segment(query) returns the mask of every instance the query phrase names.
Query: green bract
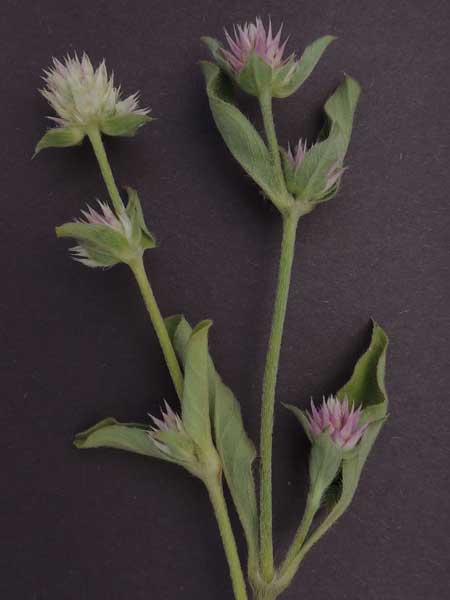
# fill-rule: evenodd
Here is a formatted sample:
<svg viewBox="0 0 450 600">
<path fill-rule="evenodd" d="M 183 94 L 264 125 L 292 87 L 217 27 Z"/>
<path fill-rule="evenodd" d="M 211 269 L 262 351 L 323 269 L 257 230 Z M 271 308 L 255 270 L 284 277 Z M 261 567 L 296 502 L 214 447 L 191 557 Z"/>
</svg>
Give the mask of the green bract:
<svg viewBox="0 0 450 600">
<path fill-rule="evenodd" d="M 154 248 L 156 244 L 155 238 L 148 229 L 145 223 L 140 202 L 136 190 L 127 187 L 128 201 L 126 209 L 121 213 L 117 215 L 106 205 L 99 203 L 103 212 L 97 212 L 91 209 L 84 211 L 85 221 L 72 222 L 64 224 L 56 228 L 56 236 L 74 238 L 78 244 L 73 250 L 76 259 L 90 267 L 111 267 L 118 263 L 124 263 L 128 264 L 140 257 L 146 249 Z"/>
</svg>

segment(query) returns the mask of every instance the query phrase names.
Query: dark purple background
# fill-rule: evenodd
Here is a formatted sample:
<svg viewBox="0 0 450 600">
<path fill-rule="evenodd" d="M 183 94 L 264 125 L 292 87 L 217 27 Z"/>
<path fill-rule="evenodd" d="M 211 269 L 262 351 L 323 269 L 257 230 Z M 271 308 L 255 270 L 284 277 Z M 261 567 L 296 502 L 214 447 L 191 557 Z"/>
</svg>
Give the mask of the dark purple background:
<svg viewBox="0 0 450 600">
<path fill-rule="evenodd" d="M 317 133 L 324 101 L 347 71 L 362 83 L 363 90 L 341 195 L 301 222 L 277 399 L 305 406 L 309 398 L 335 391 L 347 378 L 369 339 L 371 314 L 391 334 L 387 379 L 392 414 L 371 456 L 352 508 L 307 558 L 285 599 L 443 600 L 448 595 L 447 546 L 449 415 L 448 329 L 449 127 L 449 6 L 447 0 L 343 1 L 329 0 L 241 1 L 156 2 L 40 0 L 32 3 L 3 1 L 0 22 L 2 143 L 1 147 L 2 399 L 2 555 L 1 596 L 13 600 L 129 600 L 191 598 L 231 599 L 227 569 L 215 524 L 203 487 L 180 469 L 112 450 L 77 452 L 70 443 L 74 433 L 109 415 L 125 420 L 142 420 L 166 398 L 174 404 L 175 396 L 137 290 L 125 266 L 104 272 L 85 269 L 68 258 L 67 243 L 56 241 L 52 227 L 77 215 L 83 204 L 107 196 L 89 147 L 46 151 L 31 163 L 33 147 L 46 128 L 48 108 L 36 90 L 52 55 L 87 50 L 95 60 L 105 57 L 128 94 L 138 89 L 158 120 L 143 129 L 134 141 L 107 141 L 117 181 L 139 188 L 148 222 L 161 244 L 145 258 L 164 314 L 183 311 L 192 322 L 208 317 L 214 319 L 211 347 L 220 372 L 241 400 L 247 430 L 257 439 L 262 368 L 267 340 L 280 234 L 280 219 L 230 157 L 211 121 L 198 61 L 208 54 L 198 41 L 202 34 L 221 36 L 222 27 L 262 14 L 285 21 L 291 49 L 299 49 L 326 32 L 339 36 L 301 92 L 275 107 L 281 143 Z M 279 407 L 275 443 L 275 519 L 278 557 L 286 547 L 301 515 L 307 482 L 305 437 L 293 417 Z M 256 120 L 255 106 L 249 101 L 248 110 Z"/>
</svg>

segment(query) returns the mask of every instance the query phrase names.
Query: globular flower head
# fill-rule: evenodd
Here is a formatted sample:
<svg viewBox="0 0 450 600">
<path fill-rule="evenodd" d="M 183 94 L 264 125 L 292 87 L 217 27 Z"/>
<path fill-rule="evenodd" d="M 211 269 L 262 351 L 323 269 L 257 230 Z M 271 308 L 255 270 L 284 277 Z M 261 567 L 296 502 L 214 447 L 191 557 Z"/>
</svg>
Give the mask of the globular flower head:
<svg viewBox="0 0 450 600">
<path fill-rule="evenodd" d="M 345 170 L 342 164 L 342 159 L 337 159 L 337 153 L 334 146 L 326 141 L 314 144 L 308 148 L 306 140 L 301 140 L 292 148 L 289 143 L 287 151 L 282 150 L 283 164 L 286 183 L 289 192 L 302 201 L 304 201 L 307 208 L 312 209 L 318 203 L 332 198 L 338 190 L 341 177 Z"/>
<path fill-rule="evenodd" d="M 316 436 L 327 430 L 334 443 L 341 448 L 349 450 L 355 447 L 362 437 L 368 426 L 368 422 L 364 425 L 360 426 L 361 407 L 355 408 L 354 406 L 350 407 L 349 401 L 347 397 L 342 401 L 331 395 L 326 401 L 325 397 L 321 405 L 318 410 L 311 400 L 311 412 L 307 412 L 311 435 Z"/>
<path fill-rule="evenodd" d="M 98 201 L 99 209 L 95 210 L 88 206 L 82 213 L 83 218 L 75 220 L 56 228 L 57 236 L 74 238 L 78 244 L 71 249 L 74 259 L 89 267 L 110 267 L 121 262 L 128 263 L 141 255 L 146 249 L 155 247 L 156 243 L 154 238 L 145 224 L 139 199 L 135 190 L 128 188 L 129 200 L 126 209 L 116 214 L 107 204 Z"/>
<path fill-rule="evenodd" d="M 180 416 L 173 411 L 166 401 L 164 401 L 164 408 L 161 408 L 161 418 L 149 415 L 152 420 L 154 425 L 150 428 L 148 434 L 151 441 L 159 451 L 175 462 L 183 463 L 188 468 L 195 471 L 195 465 L 196 461 L 195 452 L 195 445 L 193 441 L 186 431 L 181 420 Z"/>
<path fill-rule="evenodd" d="M 63 62 L 53 57 L 53 66 L 44 71 L 45 87 L 39 91 L 48 101 L 57 116 L 49 118 L 56 123 L 57 127 L 50 130 L 38 145 L 37 151 L 50 146 L 68 146 L 80 143 L 89 127 L 96 127 L 106 134 L 116 136 L 133 136 L 139 127 L 150 120 L 148 115 L 150 111 L 146 108 L 138 108 L 138 92 L 122 99 L 120 87 L 114 86 L 114 74 L 108 75 L 104 59 L 95 69 L 85 52 L 80 60 L 76 54 L 72 57 L 68 55 Z"/>
<path fill-rule="evenodd" d="M 284 56 L 288 38 L 282 39 L 283 24 L 274 35 L 271 20 L 266 27 L 259 16 L 252 22 L 234 26 L 231 35 L 225 28 L 225 37 L 229 47 L 225 47 L 216 40 L 206 37 L 202 39 L 211 51 L 215 60 L 238 84 L 246 92 L 257 96 L 269 92 L 272 96 L 282 98 L 293 94 L 307 78 L 329 43 L 335 38 L 331 36 L 326 36 L 317 40 L 306 50 L 309 65 L 302 64 L 302 59 L 297 60 L 294 53 Z"/>
<path fill-rule="evenodd" d="M 281 37 L 283 25 L 281 25 L 276 35 L 273 37 L 271 20 L 269 20 L 267 31 L 261 19 L 257 17 L 255 23 L 246 23 L 243 25 L 238 25 L 233 28 L 234 39 L 225 28 L 225 34 L 230 50 L 222 49 L 222 53 L 235 73 L 240 73 L 245 66 L 252 52 L 253 52 L 269 66 L 274 69 L 278 69 L 285 65 L 289 60 L 283 57 L 286 45 L 288 40 L 281 41 Z"/>
</svg>

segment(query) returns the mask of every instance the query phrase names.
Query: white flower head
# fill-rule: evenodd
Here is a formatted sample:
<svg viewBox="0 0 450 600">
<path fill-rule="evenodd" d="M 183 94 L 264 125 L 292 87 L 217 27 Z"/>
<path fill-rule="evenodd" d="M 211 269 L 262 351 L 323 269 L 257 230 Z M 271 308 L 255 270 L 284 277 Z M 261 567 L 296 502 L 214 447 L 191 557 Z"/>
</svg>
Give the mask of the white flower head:
<svg viewBox="0 0 450 600">
<path fill-rule="evenodd" d="M 47 133 L 64 130 L 64 137 L 42 140 L 37 150 L 51 146 L 69 146 L 81 142 L 89 127 L 96 127 L 107 135 L 120 136 L 133 136 L 139 127 L 150 120 L 148 108 L 139 108 L 139 94 L 135 93 L 122 99 L 120 87 L 114 86 L 114 74 L 108 74 L 104 60 L 95 68 L 85 52 L 80 60 L 75 52 L 73 57 L 68 55 L 62 62 L 54 57 L 52 66 L 44 72 L 45 87 L 40 90 L 57 115 L 49 118 L 57 124 L 57 128 Z"/>
</svg>

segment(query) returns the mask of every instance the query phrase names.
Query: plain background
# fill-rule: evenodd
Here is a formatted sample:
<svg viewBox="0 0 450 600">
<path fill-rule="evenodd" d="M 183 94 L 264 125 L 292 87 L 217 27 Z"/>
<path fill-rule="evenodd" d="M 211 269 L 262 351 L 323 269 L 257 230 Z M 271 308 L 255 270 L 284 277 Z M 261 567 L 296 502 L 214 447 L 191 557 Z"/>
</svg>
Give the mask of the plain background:
<svg viewBox="0 0 450 600">
<path fill-rule="evenodd" d="M 145 258 L 164 315 L 183 311 L 192 323 L 207 317 L 214 319 L 211 348 L 222 375 L 240 399 L 247 429 L 257 441 L 262 367 L 267 342 L 280 235 L 280 219 L 228 153 L 212 122 L 198 61 L 208 55 L 198 40 L 202 34 L 222 37 L 222 27 L 261 15 L 285 22 L 292 51 L 329 32 L 339 37 L 300 92 L 275 107 L 281 143 L 316 135 L 321 122 L 321 107 L 347 71 L 361 82 L 363 91 L 347 162 L 349 166 L 339 197 L 304 219 L 300 225 L 277 398 L 306 407 L 309 398 L 331 393 L 344 383 L 370 338 L 370 315 L 377 319 L 391 336 L 387 375 L 391 417 L 372 453 L 352 508 L 309 555 L 285 599 L 443 600 L 448 594 L 448 386 L 448 267 L 449 189 L 448 118 L 450 9 L 446 0 L 347 1 L 325 0 L 155 2 L 116 0 L 86 2 L 43 0 L 32 3 L 4 0 L 0 9 L 2 143 L 0 148 L 2 315 L 2 555 L 1 596 L 13 600 L 97 600 L 201 598 L 232 598 L 222 547 L 203 487 L 180 469 L 115 450 L 77 451 L 70 445 L 74 433 L 109 415 L 125 420 L 145 421 L 147 412 L 157 412 L 163 397 L 175 404 L 175 396 L 135 284 L 124 266 L 105 272 L 86 269 L 69 259 L 67 243 L 56 241 L 53 227 L 76 216 L 83 204 L 107 196 L 89 147 L 46 151 L 31 162 L 33 147 L 45 130 L 49 108 L 36 91 L 52 56 L 86 50 L 96 62 L 104 56 L 127 94 L 141 89 L 143 105 L 151 105 L 156 120 L 132 140 L 109 140 L 107 146 L 117 181 L 139 189 L 147 220 L 161 244 Z M 275 443 L 275 516 L 277 556 L 282 556 L 300 518 L 307 485 L 307 443 L 296 421 L 279 405 Z M 254 103 L 246 101 L 245 108 L 258 124 Z"/>
</svg>

